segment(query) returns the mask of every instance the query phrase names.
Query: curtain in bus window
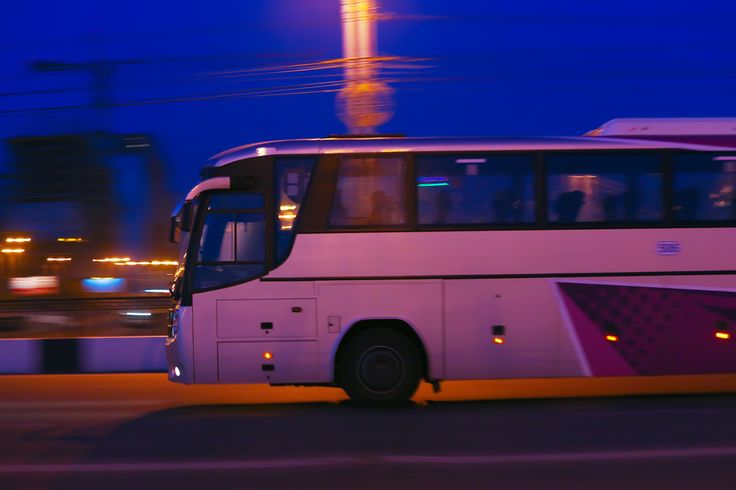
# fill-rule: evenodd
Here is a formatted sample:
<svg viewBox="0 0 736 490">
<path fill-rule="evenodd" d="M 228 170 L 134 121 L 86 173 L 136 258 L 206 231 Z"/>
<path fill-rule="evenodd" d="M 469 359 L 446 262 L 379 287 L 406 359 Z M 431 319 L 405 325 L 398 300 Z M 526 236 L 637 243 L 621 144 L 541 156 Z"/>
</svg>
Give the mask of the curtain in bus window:
<svg viewBox="0 0 736 490">
<path fill-rule="evenodd" d="M 346 157 L 341 160 L 337 184 L 330 219 L 330 226 L 383 226 L 400 225 L 406 223 L 405 168 L 405 159 L 400 157 Z"/>
<path fill-rule="evenodd" d="M 558 153 L 545 155 L 546 170 L 548 219 L 553 223 L 594 222 L 643 222 L 660 220 L 662 216 L 662 200 L 661 157 L 657 153 L 640 154 L 628 152 L 614 153 L 584 153 Z"/>
<path fill-rule="evenodd" d="M 677 155 L 674 160 L 674 187 L 673 191 L 674 209 L 674 216 L 676 221 L 713 221 L 736 220 L 736 155 L 728 155 L 692 153 Z"/>
<path fill-rule="evenodd" d="M 462 224 L 496 224 L 529 223 L 535 221 L 534 182 L 534 155 L 515 154 L 511 155 L 430 155 L 417 157 L 417 176 L 418 212 L 419 223 L 425 225 Z"/>
</svg>

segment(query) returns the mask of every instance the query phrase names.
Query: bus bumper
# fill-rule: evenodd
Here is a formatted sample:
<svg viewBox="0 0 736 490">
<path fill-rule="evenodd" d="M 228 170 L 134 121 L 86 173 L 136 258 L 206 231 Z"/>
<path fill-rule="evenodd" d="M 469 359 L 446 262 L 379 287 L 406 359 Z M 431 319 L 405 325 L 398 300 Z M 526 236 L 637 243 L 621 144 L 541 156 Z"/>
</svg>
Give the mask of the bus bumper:
<svg viewBox="0 0 736 490">
<path fill-rule="evenodd" d="M 173 382 L 185 384 L 194 384 L 192 334 L 191 307 L 177 307 L 172 315 L 170 333 L 166 343 L 166 351 L 168 379 Z"/>
</svg>

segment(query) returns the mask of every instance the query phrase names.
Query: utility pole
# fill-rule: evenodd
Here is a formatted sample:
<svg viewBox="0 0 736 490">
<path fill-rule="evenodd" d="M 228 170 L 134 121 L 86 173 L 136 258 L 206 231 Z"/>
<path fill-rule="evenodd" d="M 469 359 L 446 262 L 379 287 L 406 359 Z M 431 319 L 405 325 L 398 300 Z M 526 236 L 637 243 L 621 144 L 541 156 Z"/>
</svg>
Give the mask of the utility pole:
<svg viewBox="0 0 736 490">
<path fill-rule="evenodd" d="M 345 87 L 340 91 L 337 98 L 338 114 L 350 134 L 372 134 L 376 132 L 376 128 L 389 120 L 392 115 L 392 102 L 393 90 L 379 79 L 377 48 L 377 23 L 379 16 L 376 0 L 341 0 L 343 42 L 344 74 Z"/>
<path fill-rule="evenodd" d="M 31 68 L 35 71 L 42 73 L 55 72 L 81 72 L 89 74 L 89 88 L 92 98 L 89 105 L 93 112 L 94 120 L 92 130 L 100 131 L 108 128 L 110 112 L 114 105 L 112 93 L 112 85 L 114 72 L 117 67 L 124 65 L 139 64 L 140 60 L 109 61 L 101 59 L 95 61 L 81 62 L 70 62 L 58 60 L 38 60 L 31 63 Z"/>
</svg>

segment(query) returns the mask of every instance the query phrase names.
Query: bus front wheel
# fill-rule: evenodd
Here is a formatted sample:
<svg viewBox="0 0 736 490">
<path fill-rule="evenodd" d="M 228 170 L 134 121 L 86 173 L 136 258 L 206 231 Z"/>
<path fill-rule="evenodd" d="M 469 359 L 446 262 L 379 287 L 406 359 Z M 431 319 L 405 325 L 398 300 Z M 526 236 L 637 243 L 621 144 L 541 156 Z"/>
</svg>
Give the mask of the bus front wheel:
<svg viewBox="0 0 736 490">
<path fill-rule="evenodd" d="M 414 343 L 403 334 L 387 328 L 374 328 L 357 334 L 344 348 L 339 358 L 338 371 L 341 386 L 356 404 L 367 407 L 394 407 L 408 404 L 411 397 L 415 392 L 422 375 L 422 366 L 420 353 Z"/>
</svg>

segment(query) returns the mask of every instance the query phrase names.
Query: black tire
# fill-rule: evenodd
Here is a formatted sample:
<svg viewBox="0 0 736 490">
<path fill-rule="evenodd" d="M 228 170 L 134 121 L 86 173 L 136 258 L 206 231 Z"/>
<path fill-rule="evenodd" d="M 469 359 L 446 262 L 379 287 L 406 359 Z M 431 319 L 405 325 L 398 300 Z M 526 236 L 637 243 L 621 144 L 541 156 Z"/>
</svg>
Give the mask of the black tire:
<svg viewBox="0 0 736 490">
<path fill-rule="evenodd" d="M 345 345 L 338 360 L 338 373 L 341 386 L 352 400 L 358 405 L 366 407 L 394 407 L 407 405 L 415 392 L 423 373 L 421 355 L 413 342 L 401 333 L 387 328 L 379 327 L 360 332 Z"/>
</svg>

